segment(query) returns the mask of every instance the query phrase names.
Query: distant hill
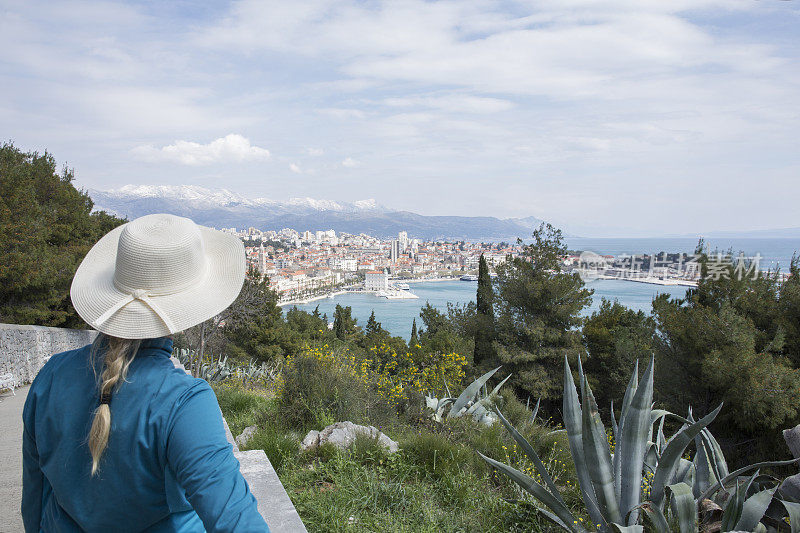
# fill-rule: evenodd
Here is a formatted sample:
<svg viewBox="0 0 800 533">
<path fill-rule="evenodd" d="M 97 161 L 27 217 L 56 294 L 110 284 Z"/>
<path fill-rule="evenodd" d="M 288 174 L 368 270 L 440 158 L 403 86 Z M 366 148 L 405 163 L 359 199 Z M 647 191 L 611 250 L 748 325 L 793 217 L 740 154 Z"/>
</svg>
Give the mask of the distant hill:
<svg viewBox="0 0 800 533">
<path fill-rule="evenodd" d="M 341 202 L 308 198 L 294 198 L 284 202 L 263 198 L 248 198 L 224 189 L 214 190 L 196 186 L 140 186 L 128 185 L 116 190 L 103 191 L 90 189 L 89 193 L 97 210 L 105 210 L 131 219 L 148 214 L 160 212 L 189 217 L 203 225 L 216 227 L 257 228 L 263 230 L 277 230 L 291 228 L 298 231 L 333 230 L 354 234 L 364 233 L 384 238 L 396 236 L 399 231 L 407 231 L 410 237 L 432 240 L 438 239 L 480 241 L 514 240 L 518 237 L 527 238 L 542 221 L 535 217 L 501 219 L 493 217 L 427 216 L 405 211 L 392 210 L 378 204 L 373 200 Z"/>
</svg>

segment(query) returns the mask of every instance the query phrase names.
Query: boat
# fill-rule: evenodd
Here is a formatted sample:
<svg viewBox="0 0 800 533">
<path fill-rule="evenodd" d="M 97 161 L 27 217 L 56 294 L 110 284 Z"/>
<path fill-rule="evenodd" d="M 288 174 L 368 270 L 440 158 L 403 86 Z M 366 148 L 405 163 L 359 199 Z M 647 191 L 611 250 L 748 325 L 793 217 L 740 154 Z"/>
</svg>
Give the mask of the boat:
<svg viewBox="0 0 800 533">
<path fill-rule="evenodd" d="M 410 287 L 408 283 L 399 283 L 395 285 L 395 288 L 400 290 L 409 291 L 410 289 Z"/>
<path fill-rule="evenodd" d="M 459 278 L 462 281 L 478 281 L 478 279 L 479 279 L 477 275 L 467 274 L 469 275 L 464 275 Z"/>
</svg>

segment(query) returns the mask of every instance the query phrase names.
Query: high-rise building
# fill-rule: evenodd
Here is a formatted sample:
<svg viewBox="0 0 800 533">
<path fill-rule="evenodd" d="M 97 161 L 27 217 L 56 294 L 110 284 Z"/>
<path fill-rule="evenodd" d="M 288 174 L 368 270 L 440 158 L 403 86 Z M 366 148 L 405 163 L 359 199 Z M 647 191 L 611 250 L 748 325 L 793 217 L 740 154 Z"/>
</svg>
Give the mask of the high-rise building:
<svg viewBox="0 0 800 533">
<path fill-rule="evenodd" d="M 400 253 L 400 241 L 396 239 L 391 240 L 390 257 L 390 262 L 395 263 L 398 261 Z"/>
<path fill-rule="evenodd" d="M 404 253 L 408 251 L 408 246 L 409 244 L 408 239 L 408 235 L 406 231 L 400 231 L 398 235 L 398 238 L 400 246 L 400 250 Z"/>
</svg>

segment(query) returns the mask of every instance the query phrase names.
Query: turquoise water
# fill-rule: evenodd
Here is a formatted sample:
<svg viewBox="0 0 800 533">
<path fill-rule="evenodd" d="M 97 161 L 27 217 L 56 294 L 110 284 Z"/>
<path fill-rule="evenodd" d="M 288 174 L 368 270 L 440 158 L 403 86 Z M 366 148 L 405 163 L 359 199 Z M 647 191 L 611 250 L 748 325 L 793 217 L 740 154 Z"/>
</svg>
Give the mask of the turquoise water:
<svg viewBox="0 0 800 533">
<path fill-rule="evenodd" d="M 378 321 L 393 335 L 409 338 L 413 319 L 417 318 L 418 327 L 422 325 L 419 319 L 419 310 L 428 302 L 435 307 L 444 311 L 447 307 L 447 303 L 462 304 L 475 300 L 477 282 L 444 281 L 442 282 L 425 282 L 410 284 L 412 293 L 417 295 L 420 299 L 406 300 L 389 300 L 365 293 L 351 293 L 323 299 L 297 306 L 301 310 L 312 312 L 318 304 L 320 313 L 326 313 L 331 321 L 336 303 L 345 306 L 350 306 L 359 325 L 364 326 L 373 310 Z M 594 290 L 592 305 L 584 310 L 584 314 L 590 314 L 599 307 L 601 298 L 616 299 L 632 309 L 650 312 L 652 299 L 659 293 L 668 293 L 674 297 L 683 297 L 687 288 L 654 285 L 620 280 L 596 280 L 587 283 L 586 287 Z"/>
</svg>

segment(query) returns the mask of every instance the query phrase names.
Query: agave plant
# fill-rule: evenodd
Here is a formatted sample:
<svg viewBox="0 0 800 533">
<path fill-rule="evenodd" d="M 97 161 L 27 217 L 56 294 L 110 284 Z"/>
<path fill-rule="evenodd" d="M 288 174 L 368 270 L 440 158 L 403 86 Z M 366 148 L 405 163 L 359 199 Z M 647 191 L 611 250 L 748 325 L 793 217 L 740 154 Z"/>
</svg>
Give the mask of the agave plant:
<svg viewBox="0 0 800 533">
<path fill-rule="evenodd" d="M 450 397 L 449 390 L 445 382 L 445 388 L 449 397 L 439 398 L 425 395 L 426 407 L 432 411 L 431 418 L 438 422 L 443 422 L 445 410 L 448 418 L 456 418 L 466 415 L 471 415 L 475 421 L 487 426 L 493 425 L 497 419 L 495 415 L 488 408 L 492 399 L 496 396 L 500 389 L 510 377 L 510 374 L 497 385 L 491 392 L 487 394 L 486 383 L 501 367 L 497 367 L 481 376 L 474 381 L 456 398 Z"/>
<path fill-rule="evenodd" d="M 774 528 L 782 523 L 777 519 L 789 514 L 792 533 L 800 531 L 800 504 L 781 500 L 784 511 L 774 516 L 765 516 L 778 487 L 767 487 L 770 478 L 759 476 L 759 469 L 790 464 L 799 460 L 758 463 L 730 472 L 718 443 L 706 428 L 720 412 L 722 405 L 696 422 L 691 413 L 685 418 L 652 407 L 654 363 L 652 359 L 640 382 L 637 364 L 624 395 L 619 424 L 614 420 L 612 407 L 612 428 L 616 443 L 613 455 L 590 387 L 579 363 L 578 369 L 582 392 L 579 398 L 568 362 L 565 357 L 563 412 L 564 422 L 585 508 L 592 522 L 591 529 L 602 531 L 643 532 L 645 523 L 648 531 L 668 533 L 674 523 L 681 533 L 697 531 L 699 507 L 721 514 L 719 531 L 767 531 L 764 521 Z M 514 468 L 478 453 L 492 466 L 509 477 L 543 504 L 536 508 L 548 519 L 566 531 L 577 532 L 588 531 L 583 523 L 572 512 L 530 443 L 509 423 L 498 409 L 497 415 L 532 463 L 543 483 L 538 482 Z M 673 417 L 682 422 L 682 427 L 668 439 L 662 431 L 666 417 Z M 692 461 L 683 459 L 684 452 L 692 442 L 697 450 Z M 752 476 L 740 477 L 754 471 Z"/>
</svg>

